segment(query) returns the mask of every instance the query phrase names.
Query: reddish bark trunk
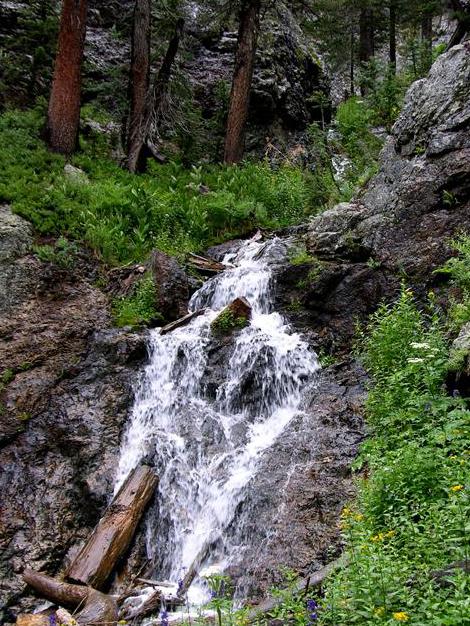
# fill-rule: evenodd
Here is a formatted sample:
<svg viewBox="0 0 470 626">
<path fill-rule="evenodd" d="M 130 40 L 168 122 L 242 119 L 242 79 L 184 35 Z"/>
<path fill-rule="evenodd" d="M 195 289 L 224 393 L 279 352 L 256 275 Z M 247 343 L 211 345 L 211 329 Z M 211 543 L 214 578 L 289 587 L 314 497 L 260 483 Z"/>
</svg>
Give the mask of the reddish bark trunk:
<svg viewBox="0 0 470 626">
<path fill-rule="evenodd" d="M 240 13 L 238 41 L 232 85 L 226 133 L 224 161 L 230 164 L 239 162 L 243 158 L 245 130 L 248 114 L 249 100 L 252 81 L 258 34 L 261 0 L 243 0 Z"/>
<path fill-rule="evenodd" d="M 58 48 L 55 63 L 52 87 L 49 103 L 46 132 L 49 145 L 55 151 L 66 154 L 70 154 L 75 150 L 77 143 L 80 116 L 81 70 L 86 30 L 87 0 L 64 0 L 62 10 L 58 43 Z"/>
<path fill-rule="evenodd" d="M 150 40 L 151 18 L 151 0 L 136 0 L 134 9 L 132 41 L 131 64 L 129 82 L 129 100 L 130 106 L 128 123 L 127 146 L 127 167 L 132 172 L 136 171 L 140 153 L 145 139 L 145 117 L 146 101 L 148 96 L 150 77 Z"/>
</svg>

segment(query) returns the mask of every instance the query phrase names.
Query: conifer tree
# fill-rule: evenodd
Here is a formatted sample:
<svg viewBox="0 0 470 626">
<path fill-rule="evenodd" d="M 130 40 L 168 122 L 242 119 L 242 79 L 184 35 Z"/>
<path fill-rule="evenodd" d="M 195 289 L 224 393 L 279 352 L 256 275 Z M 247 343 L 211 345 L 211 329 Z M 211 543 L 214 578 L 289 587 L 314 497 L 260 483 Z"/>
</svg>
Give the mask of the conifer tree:
<svg viewBox="0 0 470 626">
<path fill-rule="evenodd" d="M 46 134 L 47 140 L 52 150 L 66 154 L 72 153 L 76 148 L 78 136 L 80 113 L 81 83 L 81 71 L 86 31 L 87 5 L 87 0 L 63 0 L 57 52 L 55 62 L 52 87 L 49 103 L 47 119 Z"/>
</svg>

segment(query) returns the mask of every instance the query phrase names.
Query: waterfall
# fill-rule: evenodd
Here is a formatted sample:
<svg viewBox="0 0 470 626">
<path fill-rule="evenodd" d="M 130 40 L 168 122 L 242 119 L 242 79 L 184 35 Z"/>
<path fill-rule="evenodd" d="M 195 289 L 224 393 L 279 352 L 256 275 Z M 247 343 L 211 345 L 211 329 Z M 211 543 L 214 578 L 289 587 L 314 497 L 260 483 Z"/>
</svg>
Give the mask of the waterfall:
<svg viewBox="0 0 470 626">
<path fill-rule="evenodd" d="M 116 491 L 127 475 L 143 457 L 152 460 L 160 477 L 156 508 L 148 523 L 147 548 L 150 557 L 158 560 L 158 576 L 174 581 L 179 579 L 196 558 L 207 564 L 217 558 L 224 567 L 236 558 L 235 546 L 243 539 L 231 536 L 231 545 L 224 541 L 224 531 L 234 520 L 239 505 L 245 498 L 263 453 L 270 448 L 293 417 L 299 413 L 302 396 L 307 386 L 313 384 L 319 367 L 316 357 L 302 337 L 291 329 L 281 315 L 273 310 L 273 267 L 286 255 L 286 243 L 275 237 L 265 243 L 251 240 L 223 259 L 228 269 L 205 283 L 190 301 L 190 310 L 206 308 L 205 314 L 193 319 L 189 324 L 161 337 L 157 328 L 151 332 L 149 343 L 150 358 L 139 384 L 129 424 L 123 439 L 116 485 Z M 220 381 L 215 391 L 206 384 L 205 376 L 214 342 L 210 326 L 222 308 L 241 295 L 253 306 L 251 324 L 237 333 L 230 346 L 226 369 L 219 372 Z M 217 542 L 224 547 L 216 553 L 213 548 Z"/>
</svg>

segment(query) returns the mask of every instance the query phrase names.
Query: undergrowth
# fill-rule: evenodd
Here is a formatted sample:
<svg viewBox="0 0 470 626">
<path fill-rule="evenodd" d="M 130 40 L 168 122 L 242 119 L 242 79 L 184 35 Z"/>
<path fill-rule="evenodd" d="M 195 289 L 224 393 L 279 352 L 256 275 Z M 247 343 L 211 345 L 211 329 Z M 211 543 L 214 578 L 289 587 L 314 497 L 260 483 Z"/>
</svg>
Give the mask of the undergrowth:
<svg viewBox="0 0 470 626">
<path fill-rule="evenodd" d="M 99 133 L 81 140 L 81 149 L 72 159 L 72 164 L 87 173 L 88 181 L 64 175 L 64 157 L 50 152 L 39 137 L 45 113 L 39 106 L 26 112 L 10 111 L 0 117 L 0 202 L 8 202 L 18 214 L 31 221 L 38 233 L 65 237 L 82 241 L 95 251 L 109 264 L 119 264 L 141 260 L 155 247 L 180 257 L 187 252 L 206 248 L 211 244 L 248 233 L 258 226 L 269 228 L 286 226 L 300 221 L 321 208 L 321 202 L 329 199 L 319 197 L 313 174 L 288 164 L 273 170 L 267 163 L 247 163 L 237 167 L 215 165 L 193 166 L 190 170 L 173 161 L 162 165 L 151 164 L 148 174 L 136 176 L 124 170 L 110 158 L 110 140 Z"/>
<path fill-rule="evenodd" d="M 113 301 L 112 310 L 114 322 L 116 326 L 121 327 L 127 326 L 136 327 L 147 324 L 151 322 L 163 321 L 161 314 L 157 311 L 155 306 L 156 300 L 156 291 L 152 276 L 149 272 L 144 278 L 142 278 L 131 295 L 124 297 L 117 298 Z"/>
</svg>

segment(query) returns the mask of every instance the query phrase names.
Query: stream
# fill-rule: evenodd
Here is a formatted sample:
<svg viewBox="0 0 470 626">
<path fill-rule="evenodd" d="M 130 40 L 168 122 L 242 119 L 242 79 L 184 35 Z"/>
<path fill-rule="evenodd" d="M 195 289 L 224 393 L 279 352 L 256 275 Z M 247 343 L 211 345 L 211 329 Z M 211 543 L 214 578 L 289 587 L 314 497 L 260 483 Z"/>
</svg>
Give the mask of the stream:
<svg viewBox="0 0 470 626">
<path fill-rule="evenodd" d="M 190 311 L 205 308 L 205 313 L 195 318 L 187 325 L 162 336 L 158 328 L 151 331 L 149 341 L 149 361 L 138 383 L 135 401 L 122 444 L 115 488 L 119 489 L 129 472 L 144 458 L 153 464 L 160 478 L 156 503 L 147 522 L 147 553 L 155 568 L 155 578 L 177 583 L 196 562 L 199 571 L 223 571 L 237 560 L 244 543 L 244 516 L 256 515 L 256 511 L 240 506 L 246 498 L 263 456 L 279 438 L 286 427 L 302 409 L 302 400 L 307 390 L 316 384 L 319 365 L 316 356 L 302 336 L 292 330 L 282 315 L 273 310 L 274 266 L 287 256 L 288 241 L 274 238 L 264 242 L 249 240 L 222 260 L 228 269 L 207 281 L 191 298 Z M 243 295 L 252 307 L 251 323 L 228 340 L 230 351 L 228 365 L 222 369 L 216 390 L 206 383 L 206 371 L 214 346 L 211 323 L 225 306 Z M 208 590 L 197 578 L 188 592 L 191 602 L 197 604 L 204 602 Z"/>
</svg>

